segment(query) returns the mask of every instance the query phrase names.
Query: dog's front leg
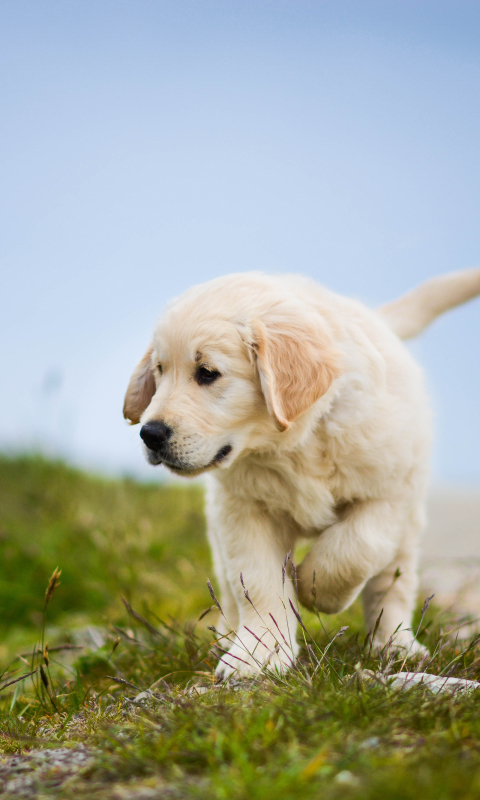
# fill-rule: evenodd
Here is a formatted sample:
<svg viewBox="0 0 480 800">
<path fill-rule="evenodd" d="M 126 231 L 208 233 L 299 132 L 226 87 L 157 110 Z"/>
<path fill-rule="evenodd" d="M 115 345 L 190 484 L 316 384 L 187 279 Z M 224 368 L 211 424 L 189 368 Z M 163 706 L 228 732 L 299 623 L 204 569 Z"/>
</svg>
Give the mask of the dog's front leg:
<svg viewBox="0 0 480 800">
<path fill-rule="evenodd" d="M 325 530 L 319 537 L 298 569 L 298 591 L 300 602 L 308 608 L 315 608 L 325 613 L 338 613 L 348 606 L 356 597 L 370 578 L 377 574 L 389 564 L 397 549 L 405 518 L 405 511 L 401 503 L 377 500 L 354 503 L 346 509 L 342 519 Z"/>
<path fill-rule="evenodd" d="M 222 493 L 222 497 L 216 496 L 215 503 L 210 505 L 209 524 L 215 527 L 216 540 L 220 545 L 217 551 L 217 569 L 224 571 L 220 583 L 228 582 L 227 596 L 231 607 L 230 594 L 235 598 L 238 611 L 238 627 L 228 637 L 223 637 L 219 642 L 226 651 L 219 662 L 216 673 L 220 677 L 228 677 L 233 674 L 240 676 L 258 673 L 264 667 L 283 671 L 293 663 L 299 648 L 295 638 L 297 623 L 289 601 L 295 604 L 295 595 L 291 579 L 284 567 L 286 556 L 292 545 L 292 534 L 279 529 L 280 525 L 255 503 L 226 496 Z"/>
</svg>

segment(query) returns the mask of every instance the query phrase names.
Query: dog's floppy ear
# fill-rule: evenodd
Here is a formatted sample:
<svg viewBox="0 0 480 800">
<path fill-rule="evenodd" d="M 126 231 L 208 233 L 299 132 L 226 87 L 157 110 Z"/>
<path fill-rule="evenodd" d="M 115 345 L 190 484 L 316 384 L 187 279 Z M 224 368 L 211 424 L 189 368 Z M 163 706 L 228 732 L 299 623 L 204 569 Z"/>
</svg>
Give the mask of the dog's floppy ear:
<svg viewBox="0 0 480 800">
<path fill-rule="evenodd" d="M 273 416 L 279 430 L 284 431 L 288 429 L 293 421 L 324 395 L 339 372 L 339 355 L 333 347 L 329 331 L 304 319 L 277 319 L 273 320 L 265 319 L 256 323 L 255 349 L 260 380 L 268 410 Z"/>
<path fill-rule="evenodd" d="M 134 424 L 138 423 L 144 410 L 148 407 L 156 389 L 152 368 L 151 358 L 154 346 L 150 346 L 142 359 L 133 372 L 125 397 L 123 411 L 124 417 Z"/>
</svg>

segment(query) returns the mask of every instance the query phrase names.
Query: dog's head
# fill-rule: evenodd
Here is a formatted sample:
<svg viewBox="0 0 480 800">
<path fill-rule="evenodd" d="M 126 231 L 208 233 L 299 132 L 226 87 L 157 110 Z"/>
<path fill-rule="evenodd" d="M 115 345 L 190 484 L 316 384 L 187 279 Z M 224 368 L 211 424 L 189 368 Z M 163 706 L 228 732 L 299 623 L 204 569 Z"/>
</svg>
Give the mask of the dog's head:
<svg viewBox="0 0 480 800">
<path fill-rule="evenodd" d="M 145 444 L 147 458 L 153 465 L 162 463 L 178 474 L 195 475 L 210 469 L 229 466 L 240 454 L 250 450 L 265 449 L 297 425 L 326 393 L 339 373 L 339 363 L 328 325 L 320 314 L 304 307 L 285 292 L 275 292 L 275 284 L 260 276 L 233 276 L 192 289 L 172 305 L 155 329 L 152 343 L 132 375 L 124 402 L 124 416 L 133 423 L 142 423 L 140 434 Z"/>
</svg>

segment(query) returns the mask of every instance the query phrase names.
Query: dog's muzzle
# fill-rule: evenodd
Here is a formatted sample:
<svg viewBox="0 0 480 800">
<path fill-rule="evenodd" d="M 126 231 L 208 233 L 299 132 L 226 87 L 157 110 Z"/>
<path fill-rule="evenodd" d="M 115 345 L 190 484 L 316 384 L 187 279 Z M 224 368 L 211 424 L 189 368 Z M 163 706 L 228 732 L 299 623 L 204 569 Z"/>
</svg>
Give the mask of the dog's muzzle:
<svg viewBox="0 0 480 800">
<path fill-rule="evenodd" d="M 232 446 L 228 444 L 222 447 L 211 461 L 206 464 L 197 465 L 186 462 L 181 458 L 179 458 L 170 440 L 174 431 L 162 421 L 152 421 L 144 424 L 140 431 L 140 436 L 147 448 L 147 460 L 153 465 L 163 464 L 175 472 L 182 474 L 198 474 L 224 461 L 232 451 Z"/>
</svg>

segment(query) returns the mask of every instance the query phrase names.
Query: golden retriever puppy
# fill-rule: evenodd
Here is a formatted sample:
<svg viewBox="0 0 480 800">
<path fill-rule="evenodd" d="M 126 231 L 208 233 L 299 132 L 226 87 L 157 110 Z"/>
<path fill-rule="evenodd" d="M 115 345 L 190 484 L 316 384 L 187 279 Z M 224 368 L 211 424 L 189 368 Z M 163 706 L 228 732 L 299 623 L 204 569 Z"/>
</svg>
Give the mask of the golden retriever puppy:
<svg viewBox="0 0 480 800">
<path fill-rule="evenodd" d="M 441 312 L 480 293 L 480 269 L 471 269 L 435 279 L 375 313 L 356 301 L 339 296 L 304 278 L 250 273 L 227 276 L 193 288 L 171 304 L 155 328 L 151 345 L 133 374 L 125 397 L 124 416 L 133 423 L 142 423 L 140 432 L 150 464 L 163 464 L 178 475 L 193 476 L 208 472 L 208 531 L 230 647 L 217 668 L 219 676 L 257 672 L 263 665 L 284 670 L 296 657 L 296 591 L 302 605 L 332 614 L 345 609 L 361 592 L 367 629 L 372 632 L 382 611 L 375 635 L 375 646 L 385 646 L 393 635 L 395 644 L 414 652 L 420 648 L 409 628 L 416 595 L 418 538 L 425 521 L 425 499 L 431 438 L 430 414 L 421 371 L 400 340 L 416 334 Z M 293 577 L 287 559 L 299 538 L 312 540 L 311 549 Z"/>
</svg>

